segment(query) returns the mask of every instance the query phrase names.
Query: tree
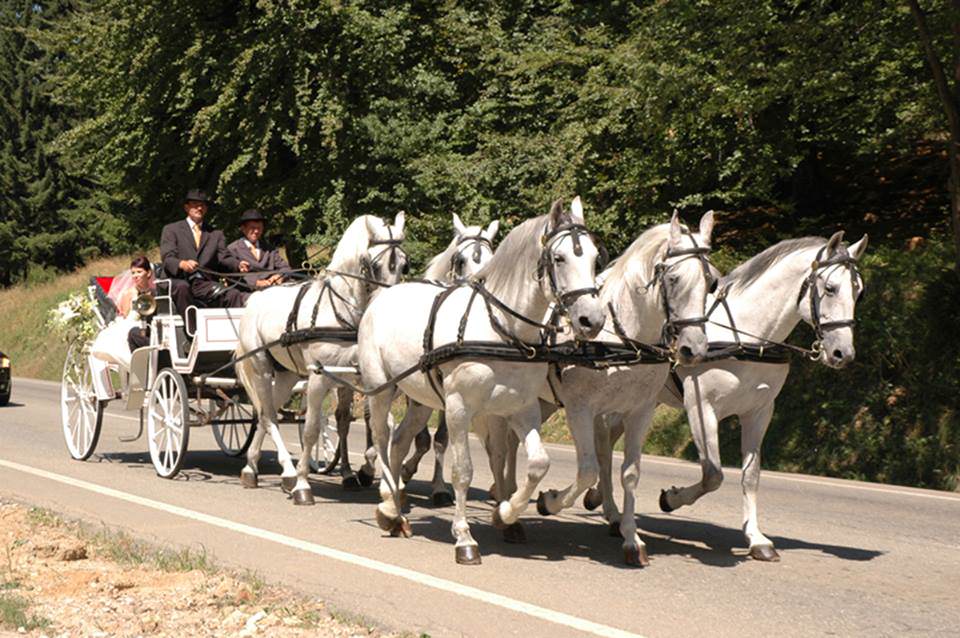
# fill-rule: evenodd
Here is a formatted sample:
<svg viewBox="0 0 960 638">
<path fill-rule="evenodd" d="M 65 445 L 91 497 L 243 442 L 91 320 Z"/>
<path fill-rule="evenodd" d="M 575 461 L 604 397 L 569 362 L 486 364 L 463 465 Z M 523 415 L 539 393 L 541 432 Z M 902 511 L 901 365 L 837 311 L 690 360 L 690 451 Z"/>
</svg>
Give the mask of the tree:
<svg viewBox="0 0 960 638">
<path fill-rule="evenodd" d="M 949 22 L 952 37 L 950 50 L 952 54 L 954 70 L 954 85 L 952 89 L 948 81 L 940 57 L 936 40 L 928 25 L 925 12 L 920 7 L 917 0 L 908 0 L 908 4 L 916 24 L 920 42 L 931 71 L 939 99 L 947 119 L 949 132 L 948 155 L 950 175 L 948 185 L 950 195 L 951 219 L 954 240 L 956 273 L 960 278 L 960 0 L 953 0 L 948 4 Z"/>
</svg>

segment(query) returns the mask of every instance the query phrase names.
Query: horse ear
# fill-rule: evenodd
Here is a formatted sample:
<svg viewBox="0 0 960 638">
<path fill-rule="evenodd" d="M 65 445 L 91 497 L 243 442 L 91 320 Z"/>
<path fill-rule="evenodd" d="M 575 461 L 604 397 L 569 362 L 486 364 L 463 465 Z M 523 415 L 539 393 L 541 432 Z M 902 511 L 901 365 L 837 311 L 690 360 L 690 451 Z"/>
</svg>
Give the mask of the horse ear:
<svg viewBox="0 0 960 638">
<path fill-rule="evenodd" d="M 670 244 L 677 245 L 681 241 L 682 233 L 681 224 L 680 224 L 678 211 L 675 210 L 671 218 L 670 225 Z"/>
<path fill-rule="evenodd" d="M 571 211 L 574 221 L 581 224 L 584 224 L 584 213 L 581 199 L 579 195 L 572 200 L 571 205 Z"/>
<path fill-rule="evenodd" d="M 466 234 L 466 227 L 457 213 L 453 213 L 452 216 L 454 229 L 458 237 Z"/>
<path fill-rule="evenodd" d="M 405 211 L 400 211 L 395 217 L 394 224 L 397 234 L 402 234 L 404 229 L 405 223 Z"/>
<path fill-rule="evenodd" d="M 866 233 L 861 239 L 848 247 L 848 251 L 851 256 L 854 259 L 859 261 L 860 257 L 865 253 L 868 243 L 868 236 Z"/>
<path fill-rule="evenodd" d="M 699 225 L 699 233 L 702 241 L 708 245 L 710 244 L 712 233 L 714 227 L 715 215 L 714 211 L 710 210 L 702 216 Z"/>
<path fill-rule="evenodd" d="M 551 206 L 550 215 L 551 227 L 555 228 L 561 225 L 563 221 L 563 203 L 562 199 L 556 199 Z"/>
<path fill-rule="evenodd" d="M 496 236 L 499 229 L 500 220 L 494 220 L 489 224 L 487 228 L 483 233 L 487 240 L 492 241 Z"/>
<path fill-rule="evenodd" d="M 827 256 L 832 256 L 837 250 L 841 244 L 843 237 L 845 231 L 841 230 L 833 234 L 830 238 L 827 243 L 825 252 Z"/>
</svg>

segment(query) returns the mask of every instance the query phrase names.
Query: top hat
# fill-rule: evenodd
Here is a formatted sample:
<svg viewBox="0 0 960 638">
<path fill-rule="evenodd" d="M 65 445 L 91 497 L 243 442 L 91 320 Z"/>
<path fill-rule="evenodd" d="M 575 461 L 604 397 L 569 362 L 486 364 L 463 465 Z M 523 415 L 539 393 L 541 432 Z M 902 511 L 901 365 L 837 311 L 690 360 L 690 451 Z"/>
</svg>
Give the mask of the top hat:
<svg viewBox="0 0 960 638">
<path fill-rule="evenodd" d="M 264 216 L 256 209 L 248 209 L 242 213 L 239 222 L 241 225 L 246 222 L 251 221 L 260 221 L 265 222 L 266 220 Z"/>
<path fill-rule="evenodd" d="M 212 199 L 208 196 L 206 192 L 200 189 L 192 189 L 188 190 L 184 198 L 184 201 L 196 201 L 208 204 L 212 203 Z"/>
</svg>

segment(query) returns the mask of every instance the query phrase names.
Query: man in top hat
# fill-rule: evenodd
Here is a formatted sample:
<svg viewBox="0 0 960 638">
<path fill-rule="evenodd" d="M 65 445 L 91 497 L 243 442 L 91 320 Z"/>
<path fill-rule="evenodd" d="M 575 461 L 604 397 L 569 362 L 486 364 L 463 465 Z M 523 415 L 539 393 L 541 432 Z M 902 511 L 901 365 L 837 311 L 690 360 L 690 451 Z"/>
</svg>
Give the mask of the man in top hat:
<svg viewBox="0 0 960 638">
<path fill-rule="evenodd" d="M 204 220 L 211 200 L 203 190 L 194 189 L 187 192 L 183 206 L 187 218 L 165 225 L 162 231 L 160 248 L 164 269 L 171 278 L 171 295 L 179 313 L 184 313 L 187 307 L 198 300 L 208 306 L 243 307 L 249 294 L 232 287 L 217 296 L 217 277 L 209 272 L 236 272 L 241 265 L 227 250 L 223 232 L 210 227 Z"/>
<path fill-rule="evenodd" d="M 265 288 L 284 281 L 285 273 L 275 271 L 282 270 L 289 270 L 289 266 L 277 250 L 262 239 L 266 220 L 257 209 L 250 209 L 243 212 L 240 219 L 240 226 L 243 237 L 228 245 L 227 249 L 238 262 L 238 271 L 251 273 L 244 278 L 248 286 L 254 290 Z"/>
</svg>

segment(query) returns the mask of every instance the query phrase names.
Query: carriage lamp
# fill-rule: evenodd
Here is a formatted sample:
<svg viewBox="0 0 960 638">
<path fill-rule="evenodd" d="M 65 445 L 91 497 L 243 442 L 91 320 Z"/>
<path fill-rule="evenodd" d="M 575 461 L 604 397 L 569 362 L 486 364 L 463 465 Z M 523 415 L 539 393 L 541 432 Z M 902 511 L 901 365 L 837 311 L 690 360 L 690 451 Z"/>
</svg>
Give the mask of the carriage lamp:
<svg viewBox="0 0 960 638">
<path fill-rule="evenodd" d="M 10 366 L 10 360 L 9 358 L 4 356 L 5 357 L 0 357 L 0 368 L 9 368 Z"/>
</svg>

